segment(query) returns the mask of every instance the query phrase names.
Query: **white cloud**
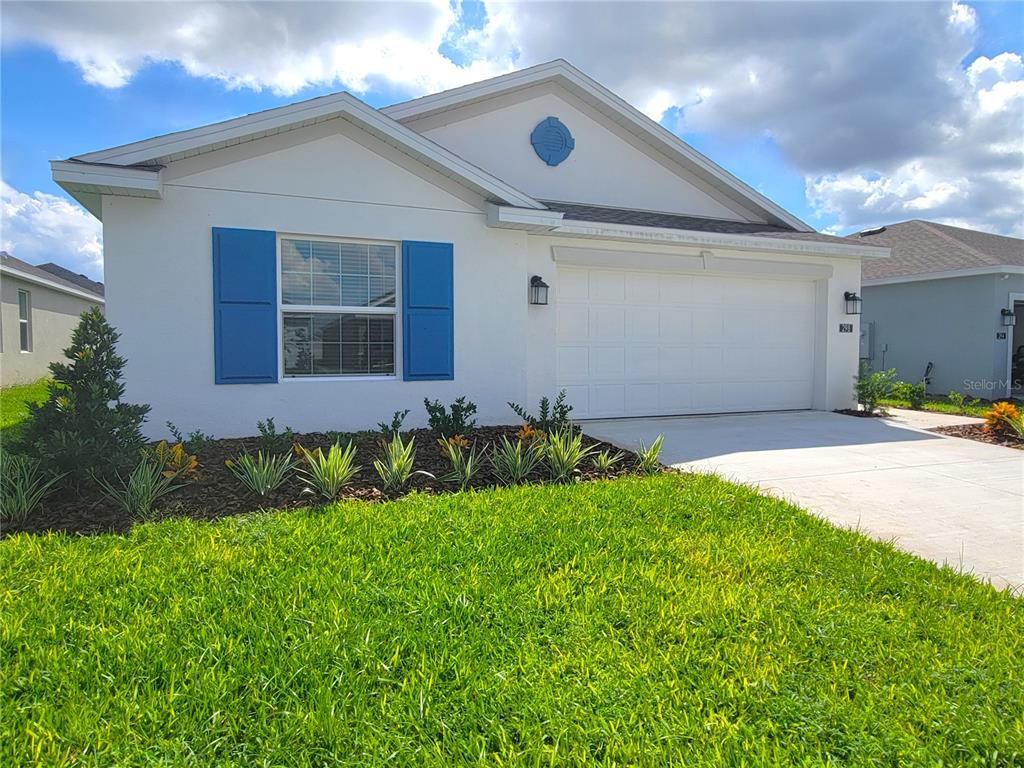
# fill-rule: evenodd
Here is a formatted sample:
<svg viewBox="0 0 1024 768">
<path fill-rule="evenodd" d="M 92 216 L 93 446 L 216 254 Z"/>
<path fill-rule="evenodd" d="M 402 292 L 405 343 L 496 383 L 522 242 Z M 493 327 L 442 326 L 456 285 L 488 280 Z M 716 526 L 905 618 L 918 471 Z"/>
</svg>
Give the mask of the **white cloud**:
<svg viewBox="0 0 1024 768">
<path fill-rule="evenodd" d="M 0 209 L 2 213 L 2 227 L 0 231 L 0 248 L 22 260 L 33 264 L 55 262 L 74 271 L 84 273 L 95 279 L 102 279 L 102 231 L 100 222 L 78 205 L 62 197 L 37 191 L 30 195 L 21 192 L 0 180 Z"/>
<path fill-rule="evenodd" d="M 477 60 L 462 68 L 438 52 L 457 16 L 447 0 L 424 2 L 211 3 L 171 2 L 5 3 L 4 38 L 7 45 L 26 40 L 51 46 L 61 58 L 76 65 L 87 82 L 107 88 L 122 88 L 142 68 L 154 62 L 175 62 L 192 76 L 217 79 L 230 88 L 268 89 L 289 96 L 306 87 L 340 85 L 361 94 L 382 83 L 416 94 L 448 88 L 508 70 L 511 61 Z"/>
<path fill-rule="evenodd" d="M 358 93 L 384 89 L 415 96 L 559 57 L 568 59 L 656 119 L 677 106 L 679 132 L 700 131 L 743 142 L 769 135 L 790 167 L 806 177 L 808 200 L 847 227 L 881 223 L 903 215 L 953 218 L 998 232 L 1021 232 L 1022 105 L 1024 68 L 1019 50 L 964 62 L 978 38 L 980 19 L 970 6 L 959 3 L 662 3 L 486 2 L 487 20 L 482 29 L 467 29 L 460 4 L 432 0 L 418 3 L 4 3 L 4 44 L 26 40 L 47 45 L 80 69 L 86 81 L 108 88 L 121 87 L 151 62 L 174 62 L 196 77 L 213 78 L 232 88 L 267 88 L 288 96 L 306 87 L 343 87 Z M 439 51 L 454 49 L 458 65 Z"/>
</svg>

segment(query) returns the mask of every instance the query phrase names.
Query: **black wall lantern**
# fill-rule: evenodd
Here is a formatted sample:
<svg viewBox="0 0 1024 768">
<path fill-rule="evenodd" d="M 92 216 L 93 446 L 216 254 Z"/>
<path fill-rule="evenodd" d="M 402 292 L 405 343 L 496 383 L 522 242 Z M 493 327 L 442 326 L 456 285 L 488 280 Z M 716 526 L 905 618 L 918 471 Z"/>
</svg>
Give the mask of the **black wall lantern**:
<svg viewBox="0 0 1024 768">
<path fill-rule="evenodd" d="M 1015 326 L 1016 316 L 1013 310 L 1006 308 L 1002 308 L 1001 311 L 1002 326 L 1007 327 Z"/>
<path fill-rule="evenodd" d="M 548 291 L 549 287 L 540 276 L 535 275 L 531 277 L 529 287 L 529 303 L 533 305 L 548 305 Z"/>
<path fill-rule="evenodd" d="M 847 315 L 861 315 L 862 299 L 856 293 L 847 291 L 844 295 Z"/>
</svg>

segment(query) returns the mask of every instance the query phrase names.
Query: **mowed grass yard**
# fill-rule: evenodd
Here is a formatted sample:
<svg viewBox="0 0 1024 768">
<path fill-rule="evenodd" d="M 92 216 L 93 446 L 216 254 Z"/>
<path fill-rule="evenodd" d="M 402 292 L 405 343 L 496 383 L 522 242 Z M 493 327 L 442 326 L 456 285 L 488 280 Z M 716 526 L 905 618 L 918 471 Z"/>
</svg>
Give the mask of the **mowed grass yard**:
<svg viewBox="0 0 1024 768">
<path fill-rule="evenodd" d="M 29 413 L 28 403 L 40 404 L 46 400 L 48 395 L 47 385 L 48 379 L 41 379 L 33 383 L 0 388 L 0 442 L 14 437 Z"/>
<path fill-rule="evenodd" d="M 531 487 L 263 514 L 208 523 L 168 521 L 140 526 L 127 537 L 15 537 L 0 542 L 2 641 L 0 764 L 155 765 L 823 765 L 1020 765 L 1024 760 L 1024 601 L 845 530 L 838 530 L 788 505 L 712 477 L 662 476 L 559 487 Z"/>
</svg>

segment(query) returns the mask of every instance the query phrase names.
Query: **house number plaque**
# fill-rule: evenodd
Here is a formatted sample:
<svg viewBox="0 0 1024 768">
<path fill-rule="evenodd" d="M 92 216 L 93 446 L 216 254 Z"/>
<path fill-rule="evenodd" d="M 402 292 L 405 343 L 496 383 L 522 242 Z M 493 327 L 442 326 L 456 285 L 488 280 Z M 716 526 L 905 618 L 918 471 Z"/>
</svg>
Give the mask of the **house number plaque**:
<svg viewBox="0 0 1024 768">
<path fill-rule="evenodd" d="M 853 333 L 853 324 L 849 323 L 840 323 L 839 326 L 839 333 Z"/>
</svg>

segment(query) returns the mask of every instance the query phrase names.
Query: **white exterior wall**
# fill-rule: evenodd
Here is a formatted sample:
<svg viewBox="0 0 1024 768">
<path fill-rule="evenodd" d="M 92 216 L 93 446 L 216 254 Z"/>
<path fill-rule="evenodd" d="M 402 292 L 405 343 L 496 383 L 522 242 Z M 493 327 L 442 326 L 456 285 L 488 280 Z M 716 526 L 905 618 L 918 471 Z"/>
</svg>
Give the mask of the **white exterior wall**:
<svg viewBox="0 0 1024 768">
<path fill-rule="evenodd" d="M 153 405 L 146 431 L 152 438 L 166 435 L 165 421 L 172 420 L 185 431 L 198 428 L 222 437 L 254 435 L 257 420 L 273 415 L 279 427 L 290 426 L 298 431 L 370 428 L 399 409 L 410 408 L 407 426 L 425 425 L 424 397 L 439 398 L 447 404 L 463 393 L 478 404 L 480 423 L 509 422 L 508 400 L 521 400 L 525 391 L 525 293 L 516 287 L 525 269 L 525 233 L 488 229 L 481 200 L 471 206 L 469 193 L 456 189 L 450 181 L 417 168 L 411 160 L 362 135 L 358 141 L 336 132 L 355 133 L 344 125 L 303 129 L 302 138 L 320 139 L 292 147 L 298 136 L 281 136 L 183 161 L 166 169 L 163 201 L 104 196 L 103 208 L 108 318 L 122 334 L 120 351 L 126 358 L 127 400 Z M 214 356 L 211 228 L 215 226 L 265 229 L 306 235 L 399 241 L 407 238 L 454 243 L 455 381 L 408 382 L 398 379 L 283 379 L 275 384 L 214 385 Z M 276 152 L 256 156 L 270 147 Z"/>
<path fill-rule="evenodd" d="M 535 87 L 477 105 L 447 111 L 438 116 L 410 121 L 406 125 L 535 198 L 684 214 L 741 221 L 764 221 L 723 196 L 673 162 L 563 90 L 550 85 Z M 529 138 L 536 125 L 549 116 L 556 116 L 568 127 L 575 140 L 575 148 L 565 160 L 552 168 L 537 156 Z"/>
<path fill-rule="evenodd" d="M 98 304 L 93 302 L 6 274 L 0 276 L 0 331 L 2 338 L 0 357 L 0 385 L 7 386 L 32 382 L 50 375 L 49 363 L 64 359 L 63 351 L 70 343 L 72 332 L 78 324 L 81 313 Z M 31 351 L 23 353 L 20 349 L 18 290 L 27 290 L 30 294 Z"/>
</svg>

